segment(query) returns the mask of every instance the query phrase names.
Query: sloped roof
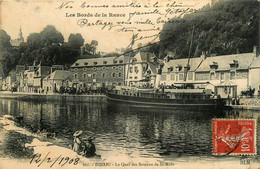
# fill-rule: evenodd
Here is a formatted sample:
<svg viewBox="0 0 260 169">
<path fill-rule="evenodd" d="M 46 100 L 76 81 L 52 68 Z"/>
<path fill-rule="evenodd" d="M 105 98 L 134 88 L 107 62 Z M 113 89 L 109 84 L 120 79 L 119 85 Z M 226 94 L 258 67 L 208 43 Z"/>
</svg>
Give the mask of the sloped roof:
<svg viewBox="0 0 260 169">
<path fill-rule="evenodd" d="M 151 64 L 149 64 L 150 70 L 151 70 L 151 74 L 156 75 L 157 73 L 156 68 L 157 70 L 157 65 Z"/>
<path fill-rule="evenodd" d="M 80 67 L 84 67 L 101 66 L 114 65 L 118 65 L 126 63 L 128 63 L 128 57 L 124 56 L 121 56 L 117 57 L 110 57 L 98 58 L 82 59 L 77 60 L 71 67 L 74 68 Z M 115 64 L 114 61 L 117 61 Z M 119 62 L 122 61 L 122 63 Z"/>
<path fill-rule="evenodd" d="M 216 65 L 217 63 L 217 67 L 216 71 L 226 70 L 230 70 L 230 64 L 234 63 L 235 60 L 238 64 L 237 70 L 242 69 L 248 69 L 252 62 L 255 55 L 256 54 L 250 53 L 245 53 L 243 54 L 223 55 L 221 56 L 207 57 L 202 63 L 197 70 L 198 71 L 210 71 L 210 65 L 214 64 L 214 61 Z"/>
<path fill-rule="evenodd" d="M 254 59 L 250 67 L 251 68 L 260 68 L 260 56 L 258 56 L 258 57 Z"/>
<path fill-rule="evenodd" d="M 171 72 L 184 72 L 184 65 L 185 67 L 188 63 L 188 58 L 184 58 L 186 59 L 179 59 L 171 60 L 165 64 L 165 66 L 163 68 L 162 72 L 168 72 L 168 68 L 172 68 L 174 70 Z M 195 71 L 201 63 L 201 58 L 199 57 L 197 58 L 190 58 L 190 59 L 189 63 L 190 67 L 189 71 Z M 182 67 L 181 71 L 177 71 L 176 67 L 178 66 L 181 66 Z"/>
<path fill-rule="evenodd" d="M 70 71 L 64 70 L 57 70 L 55 71 L 48 76 L 47 78 L 54 80 L 63 80 L 67 79 L 67 77 L 72 73 Z"/>
<path fill-rule="evenodd" d="M 135 63 L 138 63 L 151 62 L 151 59 L 156 58 L 156 57 L 154 53 L 144 52 L 138 52 L 132 59 L 132 60 L 135 59 Z"/>
</svg>

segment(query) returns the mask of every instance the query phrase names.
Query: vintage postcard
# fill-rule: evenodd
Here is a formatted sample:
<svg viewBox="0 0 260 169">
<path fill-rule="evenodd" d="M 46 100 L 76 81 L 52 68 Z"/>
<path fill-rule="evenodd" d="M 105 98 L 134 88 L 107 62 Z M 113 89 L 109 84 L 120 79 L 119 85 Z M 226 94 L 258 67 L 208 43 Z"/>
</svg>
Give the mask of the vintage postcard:
<svg viewBox="0 0 260 169">
<path fill-rule="evenodd" d="M 227 168 L 260 169 L 260 129 L 260 71 L 259 0 L 97 0 L 0 0 L 0 169 L 24 168 L 83 169 L 101 168 L 158 169 L 220 169 Z"/>
</svg>

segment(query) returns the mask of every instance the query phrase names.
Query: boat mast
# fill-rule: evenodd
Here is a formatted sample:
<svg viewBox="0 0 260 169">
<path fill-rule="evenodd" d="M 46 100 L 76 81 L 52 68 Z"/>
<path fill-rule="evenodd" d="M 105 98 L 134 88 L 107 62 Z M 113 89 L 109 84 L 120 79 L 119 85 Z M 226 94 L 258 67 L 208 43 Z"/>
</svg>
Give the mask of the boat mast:
<svg viewBox="0 0 260 169">
<path fill-rule="evenodd" d="M 131 57 L 129 53 L 128 66 L 127 75 L 126 79 L 128 80 L 126 82 L 126 86 L 130 86 L 130 82 L 128 76 L 129 76 L 130 64 L 130 59 Z M 132 38 L 131 42 L 126 49 L 130 49 L 131 48 L 132 50 L 132 47 L 135 41 L 134 42 L 135 37 L 134 32 Z"/>
<path fill-rule="evenodd" d="M 191 38 L 191 44 L 190 45 L 188 58 L 187 69 L 185 70 L 184 68 L 185 73 L 184 71 L 184 81 L 186 81 L 189 67 L 190 60 L 192 47 L 193 43 L 193 39 L 195 26 L 193 25 L 192 33 Z"/>
</svg>

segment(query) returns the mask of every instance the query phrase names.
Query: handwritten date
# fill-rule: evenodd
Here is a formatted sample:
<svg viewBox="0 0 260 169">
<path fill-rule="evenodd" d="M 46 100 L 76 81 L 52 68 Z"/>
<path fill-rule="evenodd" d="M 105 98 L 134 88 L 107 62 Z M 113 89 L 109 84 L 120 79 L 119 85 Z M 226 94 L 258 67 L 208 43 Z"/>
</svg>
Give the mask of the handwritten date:
<svg viewBox="0 0 260 169">
<path fill-rule="evenodd" d="M 56 163 L 56 165 L 60 165 L 61 167 L 67 164 L 73 165 L 77 165 L 78 164 L 80 160 L 79 158 L 75 158 L 74 160 L 74 158 L 66 157 L 62 157 L 62 155 L 59 156 L 55 158 L 49 157 L 50 153 L 49 151 L 43 158 L 42 155 L 43 154 L 38 154 L 38 153 L 33 155 L 31 159 L 30 164 L 34 163 L 39 165 L 36 166 L 39 167 L 44 163 L 50 164 L 50 168 L 52 168 Z"/>
</svg>

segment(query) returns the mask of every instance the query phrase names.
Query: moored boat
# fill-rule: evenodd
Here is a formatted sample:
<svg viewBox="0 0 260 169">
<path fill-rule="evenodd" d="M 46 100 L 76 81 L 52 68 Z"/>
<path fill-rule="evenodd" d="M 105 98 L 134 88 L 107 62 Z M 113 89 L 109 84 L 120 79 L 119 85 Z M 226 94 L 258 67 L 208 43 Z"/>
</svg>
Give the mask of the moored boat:
<svg viewBox="0 0 260 169">
<path fill-rule="evenodd" d="M 204 109 L 213 110 L 220 109 L 224 108 L 225 100 L 213 95 L 211 89 L 163 89 L 165 90 L 152 88 L 150 89 L 143 89 L 132 87 L 116 87 L 113 91 L 107 92 L 107 99 L 108 103 L 113 104 L 120 104 L 124 103 L 132 107 L 152 107 L 156 108 L 185 109 L 193 109 L 200 110 Z"/>
</svg>

